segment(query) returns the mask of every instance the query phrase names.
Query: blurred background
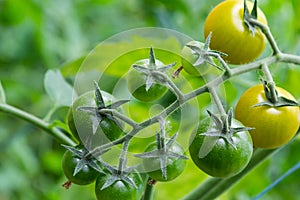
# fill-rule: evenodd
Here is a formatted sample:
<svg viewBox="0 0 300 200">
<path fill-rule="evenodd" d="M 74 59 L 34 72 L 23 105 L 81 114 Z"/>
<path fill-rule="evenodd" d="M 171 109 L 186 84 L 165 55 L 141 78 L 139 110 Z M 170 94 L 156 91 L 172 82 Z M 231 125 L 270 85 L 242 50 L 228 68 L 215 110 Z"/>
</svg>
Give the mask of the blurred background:
<svg viewBox="0 0 300 200">
<path fill-rule="evenodd" d="M 197 40 L 203 40 L 203 26 L 208 12 L 222 0 L 176 0 L 170 1 L 164 0 L 44 0 L 0 0 L 0 79 L 5 90 L 8 103 L 34 114 L 43 118 L 52 107 L 52 103 L 46 94 L 43 84 L 44 74 L 49 69 L 59 68 L 88 53 L 100 42 L 117 33 L 134 28 L 147 27 L 165 27 L 181 32 Z M 57 141 L 40 130 L 27 123 L 0 112 L 0 200 L 71 199 L 95 199 L 93 186 L 78 186 L 74 185 L 67 191 L 61 186 L 66 180 L 61 169 L 61 160 L 64 150 Z M 223 195 L 220 199 L 250 199 L 261 191 L 300 160 L 300 141 L 299 136 L 289 145 L 264 162 Z M 300 55 L 300 2 L 296 0 L 260 0 L 259 5 L 267 17 L 269 25 L 281 49 L 285 52 Z M 190 164 L 182 176 L 174 181 L 157 185 L 156 199 L 178 199 L 204 180 L 207 176 Z M 286 64 L 277 64 L 271 68 L 277 84 L 287 89 L 299 99 L 300 67 Z M 300 170 L 291 175 L 265 195 L 262 199 L 300 199 Z M 227 102 L 233 106 L 240 94 L 256 80 L 256 74 L 233 79 L 227 87 L 234 88 L 227 96 Z M 61 108 L 55 113 L 55 117 L 64 121 L 68 108 Z M 270 52 L 266 49 L 265 56 Z"/>
</svg>

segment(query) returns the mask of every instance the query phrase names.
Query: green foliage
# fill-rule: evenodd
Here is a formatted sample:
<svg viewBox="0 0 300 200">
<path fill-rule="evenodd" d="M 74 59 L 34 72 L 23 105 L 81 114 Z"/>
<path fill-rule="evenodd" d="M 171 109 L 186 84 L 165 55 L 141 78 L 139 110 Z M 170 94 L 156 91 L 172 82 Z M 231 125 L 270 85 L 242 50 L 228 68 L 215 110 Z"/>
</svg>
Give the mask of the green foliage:
<svg viewBox="0 0 300 200">
<path fill-rule="evenodd" d="M 0 103 L 8 102 L 39 116 L 47 115 L 54 105 L 59 106 L 69 106 L 73 94 L 68 82 L 73 82 L 75 74 L 84 66 L 84 74 L 94 74 L 89 70 L 95 67 L 94 63 L 85 63 L 86 54 L 100 42 L 115 34 L 128 29 L 146 26 L 168 27 L 186 34 L 197 40 L 203 40 L 203 26 L 205 18 L 212 7 L 221 0 L 202 1 L 196 0 L 178 0 L 174 1 L 158 0 L 153 1 L 145 0 L 122 1 L 102 0 L 63 0 L 44 1 L 26 0 L 1 0 L 0 5 L 0 68 Z M 59 143 L 41 131 L 13 117 L 0 113 L 0 199 L 22 200 L 49 199 L 95 199 L 93 186 L 80 187 L 73 184 L 70 190 L 64 190 L 61 186 L 66 180 L 62 173 L 60 164 L 64 150 Z M 299 135 L 293 142 L 274 156 L 263 163 L 223 195 L 220 199 L 251 199 L 299 161 Z M 300 2 L 296 0 L 283 1 L 279 0 L 260 1 L 259 5 L 267 17 L 270 28 L 280 46 L 285 52 L 300 53 L 299 31 Z M 133 48 L 125 43 L 116 42 L 108 44 L 100 44 L 93 53 L 96 58 L 96 62 L 108 67 L 105 75 L 101 77 L 100 83 L 106 83 L 102 89 L 109 91 L 117 84 L 120 76 L 127 72 L 132 63 L 139 59 L 148 57 L 148 49 L 142 49 L 131 52 L 125 51 Z M 155 199 L 177 199 L 183 196 L 208 177 L 199 171 L 189 159 L 186 170 L 177 179 L 168 183 L 157 183 Z M 282 64 L 277 64 L 271 67 L 277 85 L 285 88 L 299 98 L 300 71 L 298 66 Z M 258 82 L 259 73 L 249 73 L 227 82 L 221 93 L 225 95 L 229 106 L 235 106 L 238 97 L 251 85 Z M 265 195 L 265 199 L 299 199 L 300 195 L 298 185 L 300 175 L 298 170 L 285 179 L 273 189 Z M 173 38 L 167 38 L 162 41 L 157 41 L 136 37 L 132 44 L 142 44 L 147 48 L 151 45 L 157 46 L 168 46 L 175 51 L 181 50 L 181 44 Z M 145 116 L 143 112 L 150 113 L 151 104 L 142 105 L 138 102 L 130 109 L 142 111 L 135 114 L 134 119 L 140 119 Z M 180 62 L 179 57 L 169 56 L 168 52 L 162 50 L 155 52 L 164 63 Z M 210 103 L 208 96 L 202 95 L 198 100 L 197 106 L 204 112 Z M 181 85 L 183 90 L 193 88 L 203 84 L 204 80 L 192 77 L 189 82 L 191 86 Z M 64 122 L 67 114 L 67 109 L 52 110 L 55 116 Z M 144 147 L 146 143 L 140 143 L 141 139 L 137 139 L 136 146 L 131 147 L 133 151 Z M 60 67 L 66 82 L 57 71 L 47 70 Z M 176 117 L 181 116 L 173 113 L 171 123 L 178 124 Z M 192 113 L 191 118 L 195 117 L 190 106 L 185 113 Z M 55 93 L 50 83 L 58 83 Z M 68 98 L 61 98 L 60 93 L 68 93 Z M 124 67 L 118 71 L 114 70 L 120 63 Z M 43 76 L 47 72 L 45 82 L 45 89 L 43 85 Z M 270 51 L 268 48 L 262 56 L 269 55 Z M 188 121 L 182 129 L 188 127 Z M 123 55 L 117 58 L 113 55 Z"/>
<path fill-rule="evenodd" d="M 61 74 L 59 70 L 48 70 L 45 75 L 44 82 L 44 86 L 46 91 L 50 98 L 53 102 L 56 107 L 65 106 L 71 106 L 72 104 L 72 100 L 74 93 L 71 85 L 67 83 Z M 75 99 L 76 97 L 76 93 L 74 97 Z"/>
</svg>

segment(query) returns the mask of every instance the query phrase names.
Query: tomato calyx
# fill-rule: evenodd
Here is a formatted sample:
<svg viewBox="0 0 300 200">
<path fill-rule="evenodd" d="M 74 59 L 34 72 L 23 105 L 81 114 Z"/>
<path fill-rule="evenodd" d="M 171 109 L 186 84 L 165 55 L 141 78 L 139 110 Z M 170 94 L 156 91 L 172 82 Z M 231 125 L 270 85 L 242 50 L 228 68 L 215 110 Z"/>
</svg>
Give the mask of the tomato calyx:
<svg viewBox="0 0 300 200">
<path fill-rule="evenodd" d="M 95 97 L 96 107 L 90 106 L 81 106 L 77 108 L 78 110 L 86 112 L 92 115 L 91 118 L 92 122 L 92 126 L 93 134 L 95 134 L 101 122 L 106 118 L 112 121 L 119 127 L 121 127 L 121 125 L 119 121 L 110 113 L 106 112 L 102 112 L 102 110 L 111 109 L 115 109 L 128 102 L 130 101 L 128 100 L 121 100 L 113 103 L 109 105 L 105 105 L 101 92 L 100 88 L 97 83 L 96 81 L 94 82 L 95 88 Z"/>
<path fill-rule="evenodd" d="M 166 139 L 165 134 L 164 123 L 160 121 L 161 127 L 161 135 L 158 131 L 156 134 L 156 139 L 157 149 L 156 149 L 152 151 L 146 152 L 139 154 L 135 154 L 136 157 L 145 159 L 150 158 L 154 158 L 159 159 L 161 172 L 164 179 L 167 180 L 167 170 L 168 160 L 169 158 L 178 159 L 189 159 L 185 156 L 171 151 L 170 150 L 172 146 L 176 141 L 178 134 L 179 133 L 175 133 L 170 139 Z"/>
<path fill-rule="evenodd" d="M 232 126 L 233 114 L 233 110 L 232 108 L 228 111 L 227 115 L 220 116 L 220 117 L 210 112 L 209 110 L 207 111 L 212 121 L 211 128 L 209 128 L 207 132 L 201 134 L 199 134 L 204 136 L 215 137 L 216 140 L 221 137 L 235 149 L 236 149 L 236 146 L 232 138 L 233 134 L 244 131 L 248 131 L 253 130 L 253 128 L 240 126 L 242 127 L 234 127 Z"/>
<path fill-rule="evenodd" d="M 244 0 L 244 14 L 243 19 L 244 17 L 244 22 L 253 35 L 255 34 L 255 25 L 251 24 L 250 19 L 254 19 L 257 20 L 257 0 L 254 1 L 254 3 L 251 13 L 249 11 L 248 7 L 246 3 L 247 0 Z"/>
<path fill-rule="evenodd" d="M 152 46 L 150 49 L 149 63 L 143 66 L 142 65 L 134 64 L 132 65 L 135 69 L 144 74 L 147 76 L 146 81 L 146 91 L 148 91 L 153 84 L 157 82 L 164 84 L 166 84 L 165 82 L 165 78 L 158 74 L 160 73 L 164 73 L 165 72 L 169 69 L 176 65 L 176 62 L 174 62 L 168 65 L 164 66 L 158 66 L 156 62 L 155 56 Z M 155 73 L 155 72 L 159 72 L 159 73 Z"/>
<path fill-rule="evenodd" d="M 121 167 L 120 165 L 118 169 L 116 169 L 112 166 L 103 162 L 103 164 L 107 170 L 103 173 L 108 177 L 104 184 L 103 185 L 100 190 L 103 190 L 114 184 L 115 182 L 120 181 L 124 182 L 135 188 L 137 188 L 137 186 L 133 179 L 129 176 L 136 167 L 135 166 L 131 167 L 126 167 L 127 161 L 127 159 L 125 159 Z"/>
<path fill-rule="evenodd" d="M 219 51 L 209 49 L 209 45 L 211 40 L 211 35 L 212 35 L 211 31 L 210 33 L 206 39 L 204 46 L 205 47 L 203 47 L 192 45 L 187 44 L 186 46 L 193 50 L 195 53 L 195 54 L 199 55 L 198 59 L 193 64 L 194 67 L 198 66 L 204 63 L 208 63 L 213 66 L 217 68 L 222 71 L 225 70 L 213 62 L 212 57 L 218 58 L 216 57 L 221 56 L 226 56 L 228 55 Z"/>
<path fill-rule="evenodd" d="M 74 170 L 73 176 L 74 176 L 82 170 L 85 166 L 89 166 L 91 167 L 100 173 L 104 173 L 98 162 L 93 156 L 89 154 L 89 152 L 86 148 L 79 146 L 75 147 L 64 145 L 62 143 L 62 146 L 72 153 L 72 154 L 80 159 L 80 160 L 77 164 Z"/>
<path fill-rule="evenodd" d="M 300 106 L 300 105 L 298 102 L 294 101 L 282 96 L 278 97 L 278 93 L 274 82 L 269 82 L 265 80 L 262 80 L 265 94 L 267 100 L 259 103 L 253 106 L 254 107 L 264 106 L 275 107 L 294 106 Z"/>
</svg>

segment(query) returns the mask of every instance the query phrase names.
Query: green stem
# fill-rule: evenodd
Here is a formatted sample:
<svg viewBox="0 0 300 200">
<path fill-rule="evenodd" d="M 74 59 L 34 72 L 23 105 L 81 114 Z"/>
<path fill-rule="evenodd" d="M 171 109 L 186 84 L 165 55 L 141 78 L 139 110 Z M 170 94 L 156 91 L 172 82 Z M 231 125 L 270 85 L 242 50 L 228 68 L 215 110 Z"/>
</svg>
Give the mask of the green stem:
<svg viewBox="0 0 300 200">
<path fill-rule="evenodd" d="M 141 200 L 152 200 L 154 196 L 154 192 L 155 186 L 154 184 L 150 184 L 151 180 L 151 178 L 149 178 L 147 183 L 146 186 L 144 193 L 143 199 Z"/>
<path fill-rule="evenodd" d="M 6 104 L 0 104 L 0 111 L 4 112 L 5 113 L 10 114 L 14 116 L 24 120 L 32 124 L 48 133 L 63 143 L 68 145 L 75 146 L 76 144 L 75 142 L 68 137 L 61 131 L 57 128 L 53 127 L 48 123 L 37 117 L 24 111 L 10 105 Z"/>
<path fill-rule="evenodd" d="M 126 116 L 114 109 L 102 109 L 101 108 L 100 113 L 108 113 L 113 115 L 113 116 L 118 118 L 123 121 L 129 125 L 134 128 L 138 126 L 138 124 Z"/>
<path fill-rule="evenodd" d="M 235 176 L 228 178 L 224 179 L 214 178 L 209 178 L 198 187 L 189 194 L 185 196 L 182 200 L 205 200 L 214 199 L 220 195 L 231 187 L 238 181 L 242 178 L 250 171 L 260 163 L 277 151 L 279 151 L 279 149 L 264 150 L 265 149 L 256 149 L 251 160 L 247 166 L 242 172 Z"/>
<path fill-rule="evenodd" d="M 51 117 L 57 109 L 58 107 L 57 108 L 56 103 L 48 112 L 44 118 L 42 119 L 47 122 L 50 121 Z"/>
<path fill-rule="evenodd" d="M 226 112 L 219 96 L 216 91 L 214 87 L 209 87 L 209 91 L 211 95 L 211 97 L 215 103 L 219 111 L 222 116 L 226 116 Z"/>
<path fill-rule="evenodd" d="M 269 43 L 270 44 L 273 51 L 273 55 L 280 55 L 281 53 L 281 52 L 271 32 L 269 27 L 266 25 L 262 23 L 255 19 L 251 18 L 250 17 L 249 22 L 252 24 L 258 27 L 259 27 L 266 37 Z"/>
<path fill-rule="evenodd" d="M 158 71 L 154 71 L 153 74 L 154 74 L 161 77 L 162 81 L 160 82 L 166 82 L 169 87 L 176 95 L 179 101 L 179 102 L 183 102 L 184 100 L 184 96 L 182 92 L 180 90 L 175 84 L 167 75 L 163 73 Z"/>
<path fill-rule="evenodd" d="M 271 97 L 270 101 L 274 103 L 278 102 L 278 96 L 276 90 L 276 85 L 274 81 L 273 82 L 273 78 L 268 66 L 269 65 L 263 64 L 262 69 L 266 77 L 268 86 L 270 90 L 270 93 Z"/>
</svg>

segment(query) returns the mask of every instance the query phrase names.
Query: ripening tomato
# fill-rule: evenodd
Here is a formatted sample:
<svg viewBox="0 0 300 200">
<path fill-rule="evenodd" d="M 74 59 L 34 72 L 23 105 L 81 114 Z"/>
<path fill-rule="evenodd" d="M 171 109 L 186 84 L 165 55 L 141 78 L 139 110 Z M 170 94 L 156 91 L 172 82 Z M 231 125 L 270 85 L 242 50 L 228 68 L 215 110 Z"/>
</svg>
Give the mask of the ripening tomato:
<svg viewBox="0 0 300 200">
<path fill-rule="evenodd" d="M 266 40 L 264 35 L 259 28 L 255 27 L 253 34 L 244 21 L 244 5 L 243 0 L 228 0 L 222 2 L 215 7 L 209 14 L 206 20 L 204 28 L 204 33 L 205 39 L 212 31 L 212 36 L 210 44 L 210 48 L 213 50 L 217 50 L 227 54 L 228 56 L 223 58 L 229 63 L 234 64 L 241 64 L 250 62 L 254 60 L 261 55 L 265 48 L 266 44 Z M 258 8 L 257 13 L 257 20 L 263 24 L 267 24 L 266 18 L 263 12 Z M 250 12 L 254 4 L 247 0 L 247 5 Z"/>
<path fill-rule="evenodd" d="M 246 126 L 256 128 L 252 130 L 251 129 L 250 133 L 252 137 L 254 146 L 262 148 L 275 148 L 280 146 L 288 142 L 296 133 L 299 127 L 299 106 L 285 106 L 279 107 L 271 106 L 261 106 L 253 107 L 257 104 L 263 102 L 267 100 L 264 90 L 263 85 L 261 84 L 252 87 L 245 92 L 240 98 L 238 102 L 236 107 L 235 114 L 236 118 L 242 122 Z M 295 101 L 295 98 L 287 91 L 279 87 L 276 87 L 277 92 L 279 97 L 283 96 L 288 99 Z"/>
</svg>

